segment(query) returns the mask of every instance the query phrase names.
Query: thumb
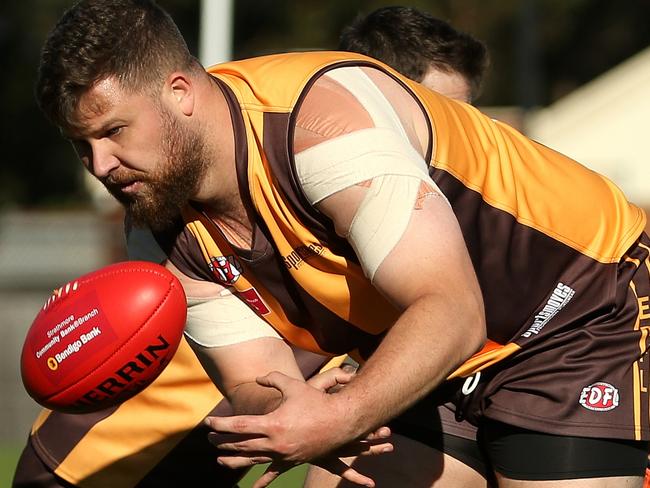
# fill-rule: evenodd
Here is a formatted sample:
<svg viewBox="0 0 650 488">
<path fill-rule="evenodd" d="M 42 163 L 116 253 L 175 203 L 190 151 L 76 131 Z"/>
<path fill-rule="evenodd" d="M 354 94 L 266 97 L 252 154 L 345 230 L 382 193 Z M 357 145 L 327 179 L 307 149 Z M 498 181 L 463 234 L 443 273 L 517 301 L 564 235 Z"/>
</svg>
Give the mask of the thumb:
<svg viewBox="0 0 650 488">
<path fill-rule="evenodd" d="M 283 394 L 288 391 L 293 383 L 296 382 L 303 383 L 303 381 L 300 381 L 279 372 L 275 371 L 263 376 L 256 378 L 256 382 L 260 385 L 266 387 L 274 388 L 278 390 Z"/>
</svg>

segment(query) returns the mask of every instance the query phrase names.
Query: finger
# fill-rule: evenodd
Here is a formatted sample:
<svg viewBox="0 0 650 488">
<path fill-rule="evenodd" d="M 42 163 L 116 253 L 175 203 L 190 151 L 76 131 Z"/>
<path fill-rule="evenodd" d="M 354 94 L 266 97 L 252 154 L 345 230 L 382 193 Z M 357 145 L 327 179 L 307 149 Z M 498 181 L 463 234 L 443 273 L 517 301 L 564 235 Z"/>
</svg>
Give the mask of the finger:
<svg viewBox="0 0 650 488">
<path fill-rule="evenodd" d="M 221 465 L 232 469 L 249 468 L 254 465 L 267 463 L 272 462 L 272 459 L 266 456 L 261 455 L 248 457 L 249 456 L 224 456 L 222 455 L 217 457 L 217 462 Z"/>
<path fill-rule="evenodd" d="M 344 372 L 353 374 L 357 372 L 358 368 L 359 367 L 351 364 L 349 364 L 345 363 L 341 365 L 341 368 Z"/>
<path fill-rule="evenodd" d="M 388 442 L 382 442 L 375 444 L 369 442 L 359 441 L 346 444 L 335 451 L 335 454 L 340 457 L 377 455 L 392 452 L 394 448 L 393 444 Z"/>
<path fill-rule="evenodd" d="M 245 439 L 240 438 L 236 439 L 226 439 L 222 434 L 212 433 L 208 433 L 208 441 L 213 445 L 220 449 L 227 451 L 233 451 L 239 453 L 245 453 L 249 455 L 252 453 L 267 453 L 272 450 L 269 439 L 265 437 L 256 437 Z"/>
<path fill-rule="evenodd" d="M 383 426 L 366 435 L 365 440 L 369 440 L 386 439 L 390 437 L 392 433 L 389 427 Z"/>
<path fill-rule="evenodd" d="M 333 368 L 311 378 L 306 382 L 311 386 L 321 390 L 326 391 L 334 387 L 348 383 L 354 374 L 346 372 L 339 368 Z"/>
<path fill-rule="evenodd" d="M 393 444 L 388 442 L 378 444 L 374 445 L 367 445 L 365 449 L 357 453 L 363 456 L 384 454 L 388 453 L 393 452 L 394 448 Z"/>
<path fill-rule="evenodd" d="M 257 383 L 262 386 L 275 388 L 283 394 L 296 384 L 304 385 L 304 381 L 298 380 L 276 371 L 275 371 L 263 376 L 255 378 Z"/>
<path fill-rule="evenodd" d="M 258 434 L 237 434 L 231 433 L 213 432 L 209 432 L 207 435 L 208 439 L 212 444 L 217 445 L 225 443 L 235 443 L 257 438 L 262 438 L 265 436 Z"/>
<path fill-rule="evenodd" d="M 366 476 L 360 473 L 353 468 L 349 466 L 340 476 L 350 482 L 363 486 L 371 488 L 375 488 L 375 483 L 373 479 Z"/>
<path fill-rule="evenodd" d="M 281 474 L 291 469 L 294 465 L 289 463 L 281 462 L 272 462 L 269 466 L 265 471 L 263 475 L 254 483 L 252 488 L 264 488 L 276 479 Z"/>
<path fill-rule="evenodd" d="M 262 415 L 239 415 L 241 416 L 216 417 L 206 417 L 204 424 L 214 431 L 221 433 L 246 434 L 251 434 L 264 435 L 267 421 L 266 417 Z"/>
<path fill-rule="evenodd" d="M 346 480 L 359 485 L 369 487 L 375 487 L 375 483 L 373 479 L 366 476 L 360 473 L 353 468 L 349 466 L 341 460 L 337 458 L 328 457 L 328 458 L 316 460 L 313 463 L 323 468 L 332 473 L 337 475 Z"/>
</svg>

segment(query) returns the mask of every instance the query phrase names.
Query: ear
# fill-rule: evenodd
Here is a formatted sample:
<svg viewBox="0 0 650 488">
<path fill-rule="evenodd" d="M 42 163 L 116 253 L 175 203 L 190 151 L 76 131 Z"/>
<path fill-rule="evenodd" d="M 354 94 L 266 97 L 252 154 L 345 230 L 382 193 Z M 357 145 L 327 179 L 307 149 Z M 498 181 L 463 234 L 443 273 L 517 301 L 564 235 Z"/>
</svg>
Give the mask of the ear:
<svg viewBox="0 0 650 488">
<path fill-rule="evenodd" d="M 184 115 L 191 116 L 194 111 L 195 97 L 194 82 L 188 74 L 180 72 L 174 72 L 169 76 L 168 81 L 169 93 L 171 96 L 171 103 L 175 105 Z"/>
</svg>

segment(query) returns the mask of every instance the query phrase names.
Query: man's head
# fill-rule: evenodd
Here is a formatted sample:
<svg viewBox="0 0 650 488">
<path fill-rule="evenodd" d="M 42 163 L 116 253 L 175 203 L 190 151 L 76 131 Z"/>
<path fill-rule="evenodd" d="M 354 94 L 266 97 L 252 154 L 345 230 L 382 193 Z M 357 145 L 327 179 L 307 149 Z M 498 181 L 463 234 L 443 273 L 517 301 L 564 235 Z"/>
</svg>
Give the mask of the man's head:
<svg viewBox="0 0 650 488">
<path fill-rule="evenodd" d="M 64 14 L 48 38 L 42 51 L 36 90 L 39 105 L 48 118 L 70 139 L 84 164 L 132 214 L 134 222 L 157 228 L 166 227 L 178 214 L 179 210 L 196 188 L 204 170 L 204 150 L 197 130 L 182 117 L 183 111 L 190 113 L 192 108 L 190 81 L 194 73 L 205 74 L 200 65 L 191 55 L 173 20 L 151 0 L 82 0 Z"/>
<path fill-rule="evenodd" d="M 200 66 L 190 54 L 183 38 L 172 19 L 151 0 L 82 0 L 65 13 L 50 34 L 42 50 L 36 89 L 37 100 L 41 108 L 52 122 L 64 129 L 74 126 L 75 112 L 80 96 L 100 80 L 114 76 L 127 91 L 155 94 L 161 87 L 167 75 L 175 70 L 190 70 Z"/>
<path fill-rule="evenodd" d="M 447 23 L 423 12 L 407 7 L 387 7 L 376 10 L 367 16 L 358 18 L 342 32 L 339 45 L 340 50 L 362 53 L 382 61 L 406 76 L 420 83 L 451 98 L 471 101 L 478 95 L 484 73 L 488 65 L 488 53 L 485 45 L 467 34 L 457 31 Z"/>
</svg>

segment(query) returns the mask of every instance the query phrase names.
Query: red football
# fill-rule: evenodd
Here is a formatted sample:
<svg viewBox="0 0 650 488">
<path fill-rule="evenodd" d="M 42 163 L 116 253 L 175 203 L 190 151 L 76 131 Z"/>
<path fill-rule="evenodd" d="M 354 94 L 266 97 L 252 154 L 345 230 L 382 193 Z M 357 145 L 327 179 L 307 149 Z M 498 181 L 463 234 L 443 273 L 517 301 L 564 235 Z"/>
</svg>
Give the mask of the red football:
<svg viewBox="0 0 650 488">
<path fill-rule="evenodd" d="M 161 265 L 142 261 L 130 261 L 107 266 L 83 276 L 54 291 L 32 323 L 24 342 L 21 359 L 21 370 L 24 386 L 32 398 L 42 405 L 55 410 L 74 413 L 91 412 L 121 403 L 146 387 L 159 375 L 175 353 L 181 339 L 186 318 L 186 300 L 181 284 L 175 276 Z"/>
</svg>

